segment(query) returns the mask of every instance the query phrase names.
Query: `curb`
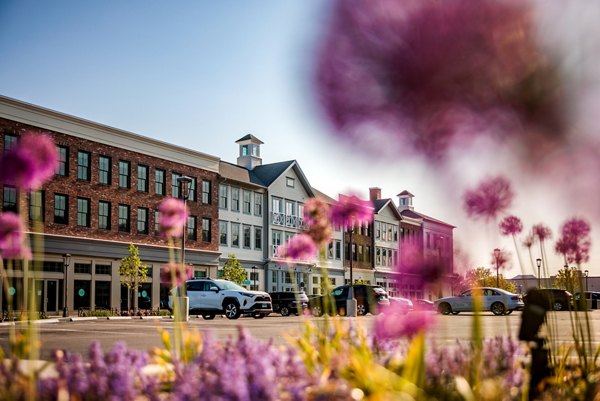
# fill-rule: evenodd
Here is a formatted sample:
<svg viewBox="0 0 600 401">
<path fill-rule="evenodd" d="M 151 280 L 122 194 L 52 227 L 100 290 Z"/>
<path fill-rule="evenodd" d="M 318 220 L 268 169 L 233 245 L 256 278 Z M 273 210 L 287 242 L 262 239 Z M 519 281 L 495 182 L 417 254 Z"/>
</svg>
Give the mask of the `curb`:
<svg viewBox="0 0 600 401">
<path fill-rule="evenodd" d="M 68 319 L 72 322 L 79 321 L 99 320 L 98 319 L 100 318 L 96 317 L 72 317 Z"/>
</svg>

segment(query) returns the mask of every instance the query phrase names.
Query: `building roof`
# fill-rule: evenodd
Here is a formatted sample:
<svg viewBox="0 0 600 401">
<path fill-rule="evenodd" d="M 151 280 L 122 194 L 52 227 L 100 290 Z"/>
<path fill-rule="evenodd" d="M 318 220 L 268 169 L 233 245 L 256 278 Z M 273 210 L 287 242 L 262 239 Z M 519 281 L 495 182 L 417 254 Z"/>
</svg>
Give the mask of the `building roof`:
<svg viewBox="0 0 600 401">
<path fill-rule="evenodd" d="M 456 226 L 450 224 L 445 222 L 431 217 L 418 212 L 411 211 L 414 213 L 419 216 L 424 220 L 425 220 L 439 224 L 445 225 L 449 227 L 456 228 Z"/>
<path fill-rule="evenodd" d="M 312 188 L 313 191 L 316 198 L 320 199 L 328 204 L 332 204 L 336 202 L 337 201 L 333 198 L 318 190 L 314 188 Z"/>
<path fill-rule="evenodd" d="M 232 180 L 254 186 L 265 187 L 261 183 L 257 183 L 257 179 L 252 180 L 252 172 L 245 168 L 225 161 L 221 161 L 219 167 L 219 173 L 224 179 Z"/>
<path fill-rule="evenodd" d="M 374 205 L 374 213 L 377 214 L 389 205 L 391 204 L 393 210 L 395 215 L 397 216 L 398 220 L 401 220 L 402 216 L 393 202 L 392 199 L 386 198 L 388 199 L 377 199 L 372 201 Z"/>
<path fill-rule="evenodd" d="M 245 141 L 250 140 L 253 142 L 260 144 L 265 144 L 262 141 L 253 135 L 252 134 L 248 134 L 246 135 L 235 142 L 236 143 L 242 142 Z"/>
<path fill-rule="evenodd" d="M 406 195 L 414 197 L 414 195 L 406 190 L 404 190 L 398 194 L 396 195 L 399 196 L 406 196 Z"/>
</svg>

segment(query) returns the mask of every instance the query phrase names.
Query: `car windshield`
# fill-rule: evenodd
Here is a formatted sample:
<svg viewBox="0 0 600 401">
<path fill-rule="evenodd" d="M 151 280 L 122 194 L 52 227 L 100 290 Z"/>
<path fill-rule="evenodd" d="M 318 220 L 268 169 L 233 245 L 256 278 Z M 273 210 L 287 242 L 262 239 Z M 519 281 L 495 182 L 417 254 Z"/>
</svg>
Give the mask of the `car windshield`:
<svg viewBox="0 0 600 401">
<path fill-rule="evenodd" d="M 221 289 L 226 290 L 246 291 L 248 290 L 232 282 L 224 280 L 215 280 L 215 282 Z"/>
</svg>

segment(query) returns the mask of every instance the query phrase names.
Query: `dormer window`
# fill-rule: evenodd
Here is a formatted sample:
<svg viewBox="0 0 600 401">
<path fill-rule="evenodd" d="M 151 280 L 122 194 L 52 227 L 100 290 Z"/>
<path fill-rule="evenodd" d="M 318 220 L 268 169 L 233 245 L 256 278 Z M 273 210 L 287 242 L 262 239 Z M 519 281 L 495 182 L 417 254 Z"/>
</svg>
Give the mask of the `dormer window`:
<svg viewBox="0 0 600 401">
<path fill-rule="evenodd" d="M 292 188 L 294 188 L 295 184 L 295 179 L 290 177 L 286 177 L 286 186 Z"/>
</svg>

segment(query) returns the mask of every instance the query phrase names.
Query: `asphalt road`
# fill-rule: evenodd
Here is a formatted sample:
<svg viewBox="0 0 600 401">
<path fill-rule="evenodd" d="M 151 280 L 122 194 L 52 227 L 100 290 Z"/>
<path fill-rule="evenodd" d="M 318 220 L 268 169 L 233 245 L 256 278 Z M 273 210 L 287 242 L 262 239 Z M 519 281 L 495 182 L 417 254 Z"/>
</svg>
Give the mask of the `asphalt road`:
<svg viewBox="0 0 600 401">
<path fill-rule="evenodd" d="M 51 320 L 37 325 L 42 343 L 41 359 L 49 360 L 55 350 L 62 349 L 81 354 L 86 357 L 91 341 L 98 340 L 104 350 L 110 350 L 118 341 L 124 341 L 130 349 L 145 350 L 162 346 L 158 328 L 161 327 L 172 333 L 175 322 L 169 319 L 144 320 L 127 318 L 123 320 L 112 320 L 102 319 L 69 321 L 59 320 Z M 274 314 L 263 319 L 243 318 L 236 320 L 229 320 L 223 317 L 218 317 L 213 320 L 191 317 L 188 323 L 189 327 L 211 335 L 218 340 L 224 340 L 230 337 L 237 338 L 240 326 L 246 329 L 256 338 L 272 341 L 276 344 L 285 344 L 287 335 L 293 336 L 299 334 L 305 319 L 318 323 L 325 318 L 302 317 L 294 316 L 283 317 Z M 454 343 L 458 340 L 469 340 L 471 336 L 473 314 L 461 313 L 460 315 L 436 316 L 436 326 L 428 332 L 429 338 L 441 345 Z M 517 338 L 521 320 L 521 312 L 516 312 L 509 316 L 495 316 L 491 314 L 481 314 L 483 337 L 510 336 Z M 571 318 L 569 312 L 558 312 L 549 314 L 559 341 L 571 341 Z M 370 331 L 376 317 L 369 315 L 355 318 L 345 317 L 341 320 L 354 320 Z M 4 323 L 0 325 L 0 347 L 7 349 L 10 326 Z M 600 331 L 600 311 L 589 312 L 592 333 Z"/>
</svg>

